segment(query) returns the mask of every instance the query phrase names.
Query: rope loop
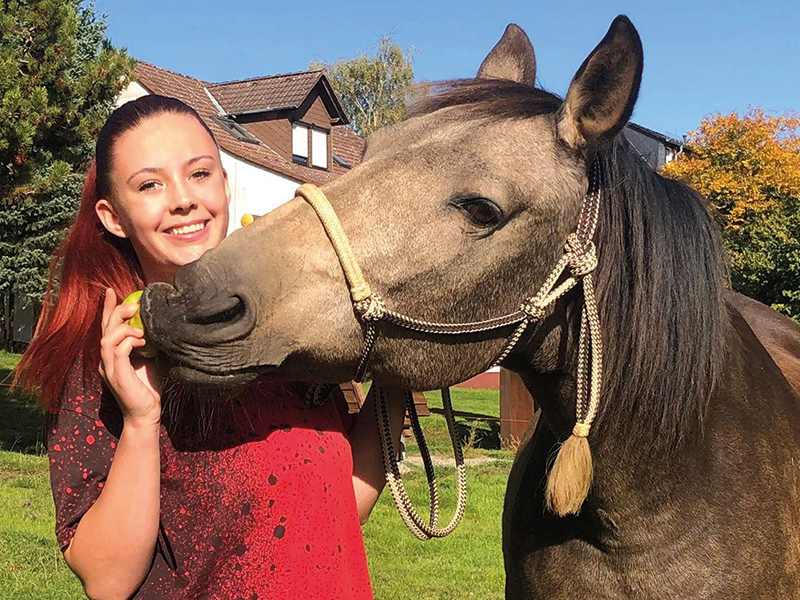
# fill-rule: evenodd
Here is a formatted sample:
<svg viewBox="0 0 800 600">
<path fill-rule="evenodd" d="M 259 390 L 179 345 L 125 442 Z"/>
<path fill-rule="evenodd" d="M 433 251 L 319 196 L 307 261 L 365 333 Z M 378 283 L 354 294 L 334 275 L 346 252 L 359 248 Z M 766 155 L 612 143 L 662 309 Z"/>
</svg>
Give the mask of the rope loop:
<svg viewBox="0 0 800 600">
<path fill-rule="evenodd" d="M 380 296 L 376 293 L 372 293 L 369 297 L 354 303 L 354 308 L 360 316 L 362 320 L 369 322 L 379 321 L 385 317 L 386 313 L 386 307 L 384 302 Z"/>
<path fill-rule="evenodd" d="M 583 277 L 591 273 L 596 269 L 598 262 L 597 254 L 595 244 L 590 240 L 584 240 L 574 233 L 568 236 L 567 241 L 565 246 L 565 250 L 569 257 L 569 267 L 572 274 L 575 278 Z"/>
</svg>

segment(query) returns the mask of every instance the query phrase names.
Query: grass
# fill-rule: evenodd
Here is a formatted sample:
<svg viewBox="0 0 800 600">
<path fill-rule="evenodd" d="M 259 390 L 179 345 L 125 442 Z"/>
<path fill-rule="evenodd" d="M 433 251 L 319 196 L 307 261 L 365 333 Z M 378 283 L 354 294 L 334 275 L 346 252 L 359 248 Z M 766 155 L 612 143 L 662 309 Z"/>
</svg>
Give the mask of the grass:
<svg viewBox="0 0 800 600">
<path fill-rule="evenodd" d="M 422 542 L 413 537 L 404 526 L 387 491 L 381 498 L 364 530 L 365 541 L 375 597 L 381 600 L 396 600 L 412 598 L 423 600 L 464 599 L 499 600 L 503 597 L 504 576 L 501 546 L 501 518 L 504 492 L 510 464 L 505 458 L 472 466 L 468 470 L 468 504 L 462 523 L 449 537 Z M 426 516 L 427 494 L 424 474 L 420 466 L 403 478 L 411 499 L 422 516 Z M 455 502 L 453 469 L 437 470 L 448 478 L 440 484 L 442 514 L 439 521 L 443 526 L 449 522 Z"/>
<path fill-rule="evenodd" d="M 19 360 L 20 355 L 7 353 L 0 351 L 0 450 L 15 451 L 30 454 L 41 454 L 43 450 L 42 442 L 42 421 L 41 412 L 33 400 L 17 393 L 12 393 L 9 388 L 11 371 Z"/>
<path fill-rule="evenodd" d="M 468 458 L 482 457 L 483 461 L 468 467 L 468 506 L 461 525 L 446 539 L 420 542 L 405 529 L 388 492 L 383 495 L 363 529 L 374 593 L 379 600 L 397 600 L 411 598 L 422 600 L 498 600 L 503 598 L 504 575 L 501 549 L 501 516 L 506 482 L 513 455 L 510 451 L 500 449 L 491 417 L 496 417 L 498 409 L 497 392 L 457 389 L 453 391 L 454 409 L 461 412 L 485 415 L 486 419 L 457 419 L 459 435 Z M 41 455 L 41 413 L 29 399 L 10 393 L 8 387 L 0 387 L 0 507 L 0 600 L 77 600 L 85 597 L 77 580 L 64 563 L 54 537 L 54 517 L 49 485 L 47 458 Z M 426 396 L 434 415 L 421 419 L 433 455 L 450 456 L 452 452 L 446 426 L 440 413 L 441 401 L 438 392 Z M 450 465 L 435 468 L 439 479 L 443 524 L 449 521 L 455 502 L 454 470 Z M 408 492 L 421 514 L 425 514 L 427 494 L 423 468 L 405 463 L 410 471 L 403 477 Z M 0 381 L 4 381 L 19 357 L 0 352 Z M 416 444 L 409 440 L 406 445 L 409 457 L 419 453 Z"/>
<path fill-rule="evenodd" d="M 48 477 L 46 457 L 4 451 L 0 453 L 0 503 L 4 508 L 0 520 L 0 600 L 70 600 L 84 598 L 80 585 L 62 559 L 54 537 L 54 517 Z"/>
</svg>

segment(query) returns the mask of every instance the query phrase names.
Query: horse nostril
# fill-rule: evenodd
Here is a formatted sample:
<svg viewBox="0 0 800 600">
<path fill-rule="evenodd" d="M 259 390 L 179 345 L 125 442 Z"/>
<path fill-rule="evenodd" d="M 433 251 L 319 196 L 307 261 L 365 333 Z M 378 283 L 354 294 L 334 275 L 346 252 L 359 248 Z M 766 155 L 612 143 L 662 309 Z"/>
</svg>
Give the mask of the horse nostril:
<svg viewBox="0 0 800 600">
<path fill-rule="evenodd" d="M 228 323 L 240 320 L 245 314 L 247 307 L 245 300 L 238 296 L 232 296 L 225 298 L 221 298 L 215 302 L 205 304 L 201 307 L 197 307 L 195 311 L 190 311 L 186 318 L 187 323 L 202 325 L 208 325 Z"/>
</svg>

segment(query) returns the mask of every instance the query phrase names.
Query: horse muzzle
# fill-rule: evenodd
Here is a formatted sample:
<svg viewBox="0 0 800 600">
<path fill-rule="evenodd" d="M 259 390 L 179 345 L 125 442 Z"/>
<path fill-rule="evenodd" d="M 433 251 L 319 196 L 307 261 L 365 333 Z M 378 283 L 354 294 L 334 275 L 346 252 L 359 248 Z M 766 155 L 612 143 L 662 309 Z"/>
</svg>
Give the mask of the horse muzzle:
<svg viewBox="0 0 800 600">
<path fill-rule="evenodd" d="M 180 270 L 175 279 L 175 285 L 156 283 L 147 287 L 141 299 L 141 309 L 144 325 L 149 338 L 169 359 L 171 370 L 180 379 L 198 383 L 207 378 L 214 383 L 237 382 L 252 378 L 256 371 L 246 340 L 256 327 L 256 306 L 242 287 L 228 277 L 215 279 L 204 265 L 196 263 Z"/>
</svg>

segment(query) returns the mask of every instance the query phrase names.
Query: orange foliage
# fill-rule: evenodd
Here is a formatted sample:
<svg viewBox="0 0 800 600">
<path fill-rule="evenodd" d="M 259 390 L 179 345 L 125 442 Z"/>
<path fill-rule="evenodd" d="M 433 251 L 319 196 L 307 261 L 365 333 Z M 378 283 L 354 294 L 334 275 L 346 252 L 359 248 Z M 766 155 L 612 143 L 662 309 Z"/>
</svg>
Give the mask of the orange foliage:
<svg viewBox="0 0 800 600">
<path fill-rule="evenodd" d="M 726 219 L 726 227 L 736 229 L 748 216 L 774 207 L 775 203 L 782 198 L 800 198 L 800 117 L 792 112 L 776 117 L 760 109 L 751 109 L 745 116 L 716 114 L 705 119 L 698 130 L 689 134 L 687 151 L 663 168 L 664 175 L 684 181 L 700 192 Z"/>
</svg>

